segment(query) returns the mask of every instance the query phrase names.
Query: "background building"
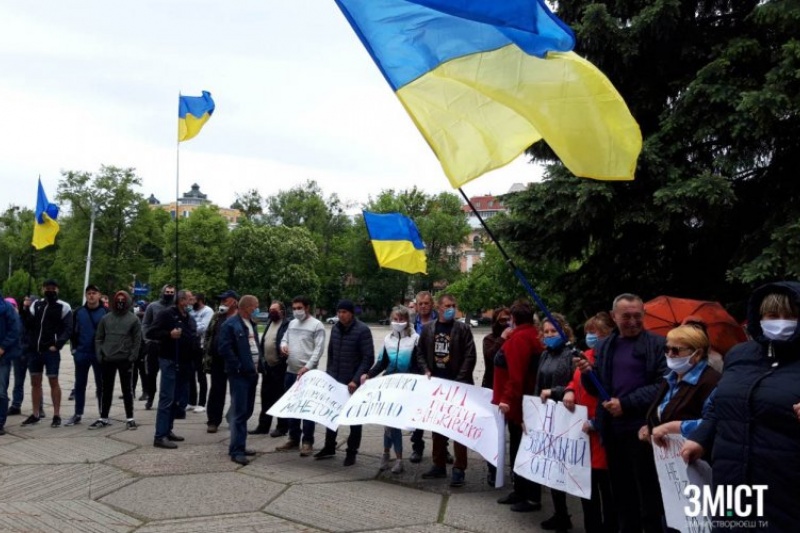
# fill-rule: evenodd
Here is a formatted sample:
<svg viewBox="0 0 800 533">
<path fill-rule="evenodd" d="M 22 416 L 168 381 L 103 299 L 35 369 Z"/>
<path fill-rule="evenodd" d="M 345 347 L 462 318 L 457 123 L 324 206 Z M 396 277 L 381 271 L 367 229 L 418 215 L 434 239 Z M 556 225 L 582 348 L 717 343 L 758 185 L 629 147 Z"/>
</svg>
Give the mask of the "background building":
<svg viewBox="0 0 800 533">
<path fill-rule="evenodd" d="M 152 195 L 148 198 L 148 202 L 153 209 L 161 209 L 170 213 L 171 217 L 174 219 L 176 215 L 185 218 L 189 216 L 191 212 L 203 205 L 214 206 L 218 208 L 220 214 L 227 220 L 230 227 L 235 227 L 238 223 L 242 213 L 237 209 L 218 207 L 208 199 L 206 194 L 200 192 L 200 186 L 196 183 L 191 186 L 191 190 L 185 193 L 178 199 L 177 206 L 175 201 L 168 203 L 162 203 Z"/>
</svg>

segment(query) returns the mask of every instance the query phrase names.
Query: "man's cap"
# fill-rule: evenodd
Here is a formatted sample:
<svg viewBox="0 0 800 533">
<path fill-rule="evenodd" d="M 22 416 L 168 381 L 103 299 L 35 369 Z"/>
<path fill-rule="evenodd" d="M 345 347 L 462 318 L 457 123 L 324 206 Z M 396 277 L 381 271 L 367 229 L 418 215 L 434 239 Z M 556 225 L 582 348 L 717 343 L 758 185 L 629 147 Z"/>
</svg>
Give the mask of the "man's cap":
<svg viewBox="0 0 800 533">
<path fill-rule="evenodd" d="M 94 284 L 90 284 L 85 288 L 85 292 L 93 291 L 98 293 L 101 292 L 99 288 L 95 285 Z"/>
<path fill-rule="evenodd" d="M 341 310 L 345 310 L 350 312 L 354 314 L 355 312 L 355 308 L 353 302 L 349 300 L 341 300 L 338 304 L 336 309 L 337 311 Z"/>
<path fill-rule="evenodd" d="M 54 286 L 58 289 L 59 285 L 56 280 L 52 279 L 47 279 L 42 285 L 43 287 L 48 286 Z"/>
<path fill-rule="evenodd" d="M 216 297 L 220 300 L 224 300 L 228 298 L 233 298 L 237 300 L 237 302 L 240 298 L 238 294 L 238 293 L 233 290 L 227 290 Z"/>
</svg>

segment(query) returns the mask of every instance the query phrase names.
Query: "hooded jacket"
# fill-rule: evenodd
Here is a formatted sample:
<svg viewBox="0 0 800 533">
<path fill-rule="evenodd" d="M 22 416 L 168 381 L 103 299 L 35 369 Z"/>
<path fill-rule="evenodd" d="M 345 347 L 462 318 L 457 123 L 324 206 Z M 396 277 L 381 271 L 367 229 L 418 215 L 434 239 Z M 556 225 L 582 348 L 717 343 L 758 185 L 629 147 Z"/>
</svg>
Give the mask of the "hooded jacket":
<svg viewBox="0 0 800 533">
<path fill-rule="evenodd" d="M 764 285 L 753 292 L 748 305 L 748 332 L 753 340 L 736 345 L 725 356 L 724 367 L 711 408 L 690 438 L 703 446 L 712 462 L 712 481 L 714 485 L 768 485 L 764 495 L 764 519 L 769 521 L 769 531 L 795 531 L 800 520 L 800 508 L 797 504 L 797 496 L 800 489 L 800 423 L 792 408 L 800 399 L 800 330 L 796 329 L 787 341 L 772 341 L 765 337 L 761 327 L 760 305 L 766 295 L 775 293 L 786 294 L 800 309 L 800 282 L 781 282 Z"/>
<path fill-rule="evenodd" d="M 126 361 L 135 362 L 138 356 L 142 339 L 142 332 L 139 320 L 131 310 L 131 296 L 125 291 L 117 291 L 111 303 L 112 311 L 106 314 L 101 320 L 97 328 L 95 342 L 97 358 L 101 363 L 108 362 L 122 362 Z M 116 309 L 116 299 L 124 295 L 126 304 L 123 310 Z"/>
<path fill-rule="evenodd" d="M 160 298 L 158 301 L 150 303 L 147 307 L 142 322 L 142 331 L 146 339 L 152 341 L 148 335 L 148 330 L 152 325 L 158 313 L 165 309 L 174 303 L 174 295 L 171 300 L 167 300 L 164 293 L 169 284 L 167 284 L 162 287 L 160 294 Z"/>
<path fill-rule="evenodd" d="M 73 329 L 73 315 L 69 304 L 59 299 L 50 300 L 44 298 L 35 301 L 30 308 L 23 308 L 20 314 L 29 336 L 30 350 L 44 352 L 54 346 L 59 352 L 69 339 Z"/>
</svg>

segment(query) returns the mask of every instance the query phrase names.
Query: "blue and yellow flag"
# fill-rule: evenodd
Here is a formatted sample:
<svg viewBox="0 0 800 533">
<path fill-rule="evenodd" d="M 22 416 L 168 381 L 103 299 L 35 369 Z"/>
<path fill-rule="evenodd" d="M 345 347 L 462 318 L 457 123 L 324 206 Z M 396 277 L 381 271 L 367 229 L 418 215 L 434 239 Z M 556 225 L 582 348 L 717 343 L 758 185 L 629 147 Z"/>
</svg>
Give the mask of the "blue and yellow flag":
<svg viewBox="0 0 800 533">
<path fill-rule="evenodd" d="M 544 139 L 571 172 L 578 176 L 606 180 L 632 180 L 642 140 L 640 130 L 619 93 L 597 67 L 570 51 L 574 46 L 574 33 L 539 0 L 335 0 L 386 79 L 437 156 L 453 188 L 512 161 L 534 143 Z"/>
<path fill-rule="evenodd" d="M 54 244 L 56 235 L 59 231 L 60 227 L 56 220 L 59 214 L 59 210 L 58 206 L 48 201 L 40 179 L 38 185 L 37 202 L 35 214 L 35 221 L 32 240 L 32 245 L 38 250 Z"/>
<path fill-rule="evenodd" d="M 398 270 L 409 273 L 426 273 L 426 262 L 425 247 L 417 228 L 411 219 L 399 213 L 379 214 L 363 211 L 363 216 L 374 250 L 378 263 L 382 267 Z"/>
<path fill-rule="evenodd" d="M 213 113 L 215 108 L 215 104 L 209 91 L 202 91 L 202 96 L 197 97 L 185 96 L 179 96 L 179 118 L 178 141 L 182 142 L 193 138 L 197 135 Z"/>
</svg>

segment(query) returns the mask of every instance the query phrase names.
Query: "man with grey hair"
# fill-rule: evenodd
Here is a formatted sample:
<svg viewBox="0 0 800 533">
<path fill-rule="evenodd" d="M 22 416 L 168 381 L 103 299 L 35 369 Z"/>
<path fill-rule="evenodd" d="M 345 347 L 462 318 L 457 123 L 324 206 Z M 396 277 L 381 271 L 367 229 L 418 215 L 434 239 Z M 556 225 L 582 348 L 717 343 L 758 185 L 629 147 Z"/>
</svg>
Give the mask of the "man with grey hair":
<svg viewBox="0 0 800 533">
<path fill-rule="evenodd" d="M 196 332 L 196 323 L 187 310 L 193 299 L 192 293 L 187 290 L 182 290 L 177 293 L 176 303 L 159 312 L 146 334 L 149 339 L 159 342 L 159 366 L 161 373 L 159 392 L 159 399 L 154 441 L 154 447 L 172 449 L 177 448 L 176 442 L 185 440 L 172 432 L 176 411 L 176 391 L 189 383 L 178 378 L 186 373 L 179 370 L 183 367 L 190 365 L 194 351 L 200 348 Z"/>
<path fill-rule="evenodd" d="M 663 508 L 652 449 L 638 439 L 638 431 L 646 422 L 646 413 L 657 395 L 661 379 L 667 372 L 665 353 L 665 338 L 643 329 L 644 305 L 642 299 L 635 294 L 625 293 L 614 298 L 611 315 L 618 328 L 595 346 L 595 370 L 600 383 L 611 398 L 603 398 L 602 407 L 598 406 L 595 423 L 601 435 L 607 455 L 610 480 L 615 499 L 623 504 L 617 506 L 620 531 L 662 531 Z M 583 358 L 574 358 L 575 365 L 583 372 L 582 383 L 590 394 L 601 396 L 587 373 L 593 367 Z"/>
</svg>

